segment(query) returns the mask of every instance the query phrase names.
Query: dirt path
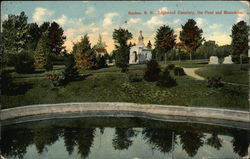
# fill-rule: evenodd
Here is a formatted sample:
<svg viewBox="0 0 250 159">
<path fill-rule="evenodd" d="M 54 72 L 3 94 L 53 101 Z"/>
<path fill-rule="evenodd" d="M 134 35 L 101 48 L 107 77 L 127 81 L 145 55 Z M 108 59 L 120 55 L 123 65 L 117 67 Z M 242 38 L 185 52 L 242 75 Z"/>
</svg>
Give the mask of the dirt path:
<svg viewBox="0 0 250 159">
<path fill-rule="evenodd" d="M 197 70 L 201 68 L 183 68 L 186 74 L 187 75 L 196 79 L 197 80 L 205 80 L 205 78 L 200 76 L 195 73 L 196 69 Z"/>
</svg>

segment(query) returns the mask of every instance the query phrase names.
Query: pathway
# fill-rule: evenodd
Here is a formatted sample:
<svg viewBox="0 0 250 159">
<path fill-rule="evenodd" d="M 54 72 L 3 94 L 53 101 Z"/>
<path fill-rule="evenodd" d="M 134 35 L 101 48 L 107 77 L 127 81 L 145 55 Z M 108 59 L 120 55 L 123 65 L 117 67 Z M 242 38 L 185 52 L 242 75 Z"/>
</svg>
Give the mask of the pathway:
<svg viewBox="0 0 250 159">
<path fill-rule="evenodd" d="M 196 69 L 197 70 L 201 68 L 183 68 L 185 73 L 187 73 L 185 74 L 196 79 L 197 80 L 205 80 L 205 78 L 200 76 L 195 73 Z"/>
</svg>

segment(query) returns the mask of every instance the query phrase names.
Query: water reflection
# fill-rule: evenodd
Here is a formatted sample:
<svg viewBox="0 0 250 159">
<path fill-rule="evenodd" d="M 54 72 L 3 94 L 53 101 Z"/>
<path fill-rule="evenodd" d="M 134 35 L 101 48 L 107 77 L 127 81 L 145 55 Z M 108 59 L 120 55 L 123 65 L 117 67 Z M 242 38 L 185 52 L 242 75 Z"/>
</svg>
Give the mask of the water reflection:
<svg viewBox="0 0 250 159">
<path fill-rule="evenodd" d="M 109 136 L 105 138 L 105 142 L 111 141 L 109 151 L 126 151 L 131 147 L 133 147 L 133 142 L 142 142 L 141 147 L 136 149 L 134 145 L 135 152 L 140 151 L 144 147 L 150 147 L 154 150 L 160 153 L 169 155 L 184 149 L 186 156 L 195 157 L 199 151 L 201 149 L 206 145 L 214 149 L 213 151 L 217 153 L 224 147 L 223 138 L 221 135 L 228 136 L 232 138 L 229 142 L 233 151 L 232 154 L 236 154 L 242 157 L 248 154 L 249 140 L 249 131 L 229 128 L 224 128 L 216 126 L 211 126 L 195 124 L 175 123 L 163 122 L 136 118 L 124 119 L 105 118 L 97 119 L 86 118 L 84 119 L 65 120 L 60 122 L 54 121 L 52 124 L 50 121 L 46 121 L 37 123 L 29 123 L 10 126 L 6 126 L 2 128 L 2 134 L 1 147 L 2 155 L 9 158 L 16 157 L 21 159 L 26 157 L 24 155 L 31 153 L 26 149 L 30 150 L 33 145 L 38 155 L 47 154 L 48 150 L 53 152 L 52 146 L 58 141 L 62 142 L 69 156 L 70 156 L 77 152 L 80 158 L 86 158 L 90 156 L 92 150 L 95 146 L 96 137 L 104 135 L 105 129 L 109 129 Z M 98 127 L 99 131 L 96 131 Z"/>
</svg>

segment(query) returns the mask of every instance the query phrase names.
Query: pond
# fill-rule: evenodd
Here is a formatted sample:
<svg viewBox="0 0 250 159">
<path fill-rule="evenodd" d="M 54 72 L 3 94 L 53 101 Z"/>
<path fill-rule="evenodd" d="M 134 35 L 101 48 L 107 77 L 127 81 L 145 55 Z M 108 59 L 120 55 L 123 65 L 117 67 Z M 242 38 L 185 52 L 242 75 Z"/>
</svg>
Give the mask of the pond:
<svg viewBox="0 0 250 159">
<path fill-rule="evenodd" d="M 250 139 L 248 135 L 250 130 L 239 129 L 212 125 L 207 125 L 191 123 L 177 122 L 171 122 L 152 120 L 141 118 L 114 118 L 108 117 L 90 118 L 61 119 L 57 119 L 23 123 L 3 126 L 2 129 L 1 154 L 8 159 L 79 159 L 85 158 L 92 159 L 168 159 L 172 158 L 177 159 L 195 158 L 199 159 L 204 158 L 237 158 L 242 157 L 248 154 Z"/>
</svg>

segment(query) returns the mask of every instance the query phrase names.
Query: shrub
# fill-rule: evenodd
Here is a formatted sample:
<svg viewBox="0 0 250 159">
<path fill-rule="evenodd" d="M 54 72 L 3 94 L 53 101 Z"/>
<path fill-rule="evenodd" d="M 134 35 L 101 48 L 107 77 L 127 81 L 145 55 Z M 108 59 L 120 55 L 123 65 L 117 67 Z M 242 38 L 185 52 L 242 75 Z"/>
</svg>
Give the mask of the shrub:
<svg viewBox="0 0 250 159">
<path fill-rule="evenodd" d="M 31 56 L 26 53 L 21 53 L 15 56 L 15 63 L 14 68 L 15 66 L 15 71 L 18 73 L 22 73 L 24 74 L 29 73 L 33 73 L 34 71 L 34 60 Z"/>
<path fill-rule="evenodd" d="M 185 75 L 184 69 L 180 67 L 175 67 L 174 70 L 174 74 L 177 76 L 181 76 Z"/>
<path fill-rule="evenodd" d="M 9 94 L 12 90 L 13 84 L 12 79 L 8 71 L 4 70 L 2 70 L 1 73 L 1 78 L 0 89 L 2 94 Z"/>
<path fill-rule="evenodd" d="M 169 70 L 173 70 L 175 67 L 175 65 L 173 64 L 168 64 L 166 68 Z"/>
<path fill-rule="evenodd" d="M 156 84 L 158 85 L 156 86 L 165 87 L 172 87 L 177 85 L 176 80 L 172 78 L 168 70 L 166 68 L 162 74 L 161 74 L 159 79 Z"/>
<path fill-rule="evenodd" d="M 48 80 L 50 80 L 53 87 L 57 87 L 63 85 L 64 81 L 64 79 L 61 75 L 54 73 L 50 74 L 48 74 L 47 77 Z"/>
<path fill-rule="evenodd" d="M 96 63 L 97 67 L 96 65 L 97 69 L 108 67 L 107 66 L 106 60 L 104 56 L 99 56 L 101 55 L 97 56 L 96 61 Z"/>
<path fill-rule="evenodd" d="M 53 63 L 51 55 L 48 55 L 46 61 L 45 66 L 44 66 L 46 70 L 46 71 L 50 71 L 53 70 Z"/>
<path fill-rule="evenodd" d="M 135 73 L 127 73 L 127 78 L 129 82 L 141 82 L 142 80 L 142 78 L 139 74 Z"/>
<path fill-rule="evenodd" d="M 145 72 L 144 75 L 144 79 L 149 82 L 154 82 L 158 80 L 159 78 L 159 77 L 161 70 L 158 63 L 156 61 L 152 60 L 147 63 L 147 67 Z"/>
<path fill-rule="evenodd" d="M 208 82 L 207 86 L 211 88 L 217 88 L 225 86 L 224 85 L 221 79 L 221 77 L 210 77 L 212 78 L 208 78 Z"/>
<path fill-rule="evenodd" d="M 232 56 L 232 61 L 237 64 L 241 63 L 240 62 L 240 56 L 236 55 Z M 242 63 L 245 64 L 245 63 L 249 63 L 249 57 L 245 55 L 243 56 L 242 57 Z"/>
<path fill-rule="evenodd" d="M 73 55 L 69 55 L 66 57 L 65 64 L 65 69 L 63 73 L 64 81 L 65 84 L 71 81 L 77 80 L 79 77 L 79 73 L 76 67 L 76 64 L 75 59 Z"/>
</svg>

